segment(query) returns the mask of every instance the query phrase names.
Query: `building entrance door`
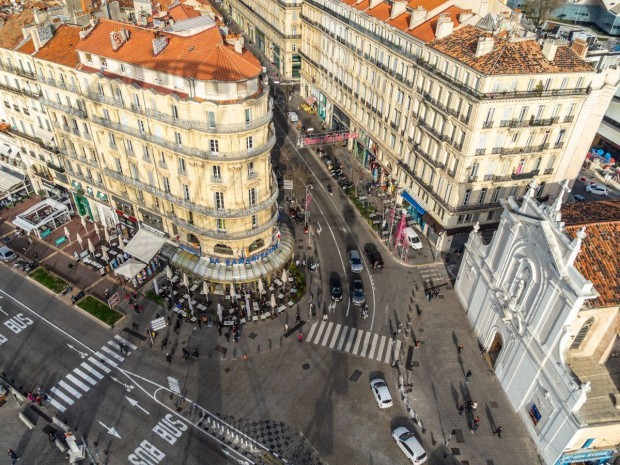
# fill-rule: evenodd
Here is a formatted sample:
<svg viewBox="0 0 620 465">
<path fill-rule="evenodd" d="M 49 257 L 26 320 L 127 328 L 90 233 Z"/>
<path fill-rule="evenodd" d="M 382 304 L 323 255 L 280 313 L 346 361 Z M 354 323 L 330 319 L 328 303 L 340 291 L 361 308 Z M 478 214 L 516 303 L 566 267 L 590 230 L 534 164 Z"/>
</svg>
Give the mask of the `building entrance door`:
<svg viewBox="0 0 620 465">
<path fill-rule="evenodd" d="M 495 367 L 496 361 L 498 358 L 501 351 L 503 345 L 501 336 L 499 332 L 496 333 L 492 343 L 488 350 L 488 354 L 491 361 L 492 366 Z"/>
</svg>

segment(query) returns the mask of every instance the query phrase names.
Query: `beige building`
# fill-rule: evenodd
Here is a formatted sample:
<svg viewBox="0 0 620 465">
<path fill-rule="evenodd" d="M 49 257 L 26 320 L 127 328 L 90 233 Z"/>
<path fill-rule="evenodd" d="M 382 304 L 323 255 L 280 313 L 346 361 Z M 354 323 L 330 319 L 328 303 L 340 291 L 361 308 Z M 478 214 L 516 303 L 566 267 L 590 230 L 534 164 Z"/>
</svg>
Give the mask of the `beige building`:
<svg viewBox="0 0 620 465">
<path fill-rule="evenodd" d="M 278 228 L 277 185 L 272 169 L 270 152 L 275 143 L 268 87 L 261 77 L 261 65 L 243 46 L 243 39 L 232 35 L 224 37 L 210 16 L 201 16 L 172 23 L 165 32 L 102 19 L 85 29 L 62 24 L 42 41 L 37 27 L 19 48 L 0 50 L 0 57 L 8 88 L 14 79 L 27 79 L 30 87 L 17 83 L 18 93 L 0 86 L 5 102 L 8 97 L 7 122 L 14 127 L 11 132 L 39 147 L 34 156 L 67 172 L 65 186 L 70 190 L 78 213 L 109 227 L 120 224 L 129 229 L 146 228 L 177 243 L 185 252 L 168 247 L 168 255 L 176 265 L 215 283 L 248 282 L 273 275 L 292 257 L 292 237 Z M 22 124 L 12 113 L 14 100 L 22 97 L 26 91 L 30 101 L 16 106 L 23 114 L 22 106 L 36 107 L 48 117 L 50 131 L 43 121 L 44 134 L 38 134 L 37 118 L 31 113 L 31 124 Z M 50 150 L 42 153 L 43 136 L 50 136 Z M 22 66 L 31 73 L 23 78 L 13 70 Z"/>
<path fill-rule="evenodd" d="M 575 178 L 618 81 L 618 70 L 597 74 L 583 58 L 587 49 L 584 43 L 564 44 L 549 42 L 541 44 L 518 28 L 520 16 L 495 3 L 451 2 L 383 2 L 379 0 L 307 0 L 303 2 L 302 97 L 316 97 L 319 115 L 335 128 L 347 128 L 360 136 L 348 146 L 385 190 L 398 195 L 426 235 L 439 249 L 448 250 L 453 236 L 469 230 L 474 223 L 495 227 L 501 214 L 500 198 L 523 195 L 532 179 L 538 183 L 538 198 L 555 197 L 560 180 Z"/>
<path fill-rule="evenodd" d="M 243 0 L 224 0 L 223 4 L 225 9 L 253 42 L 280 71 L 280 77 L 284 80 L 299 80 L 301 67 L 301 56 L 299 52 L 302 36 L 301 14 L 302 10 L 302 0 L 254 0 L 250 2 Z"/>
</svg>

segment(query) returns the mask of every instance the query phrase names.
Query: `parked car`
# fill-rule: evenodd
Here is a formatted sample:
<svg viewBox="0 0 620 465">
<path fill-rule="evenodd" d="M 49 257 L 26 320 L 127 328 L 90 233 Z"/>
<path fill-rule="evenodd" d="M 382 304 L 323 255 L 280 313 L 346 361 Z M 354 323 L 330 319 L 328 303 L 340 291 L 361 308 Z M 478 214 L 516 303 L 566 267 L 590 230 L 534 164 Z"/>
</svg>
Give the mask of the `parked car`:
<svg viewBox="0 0 620 465">
<path fill-rule="evenodd" d="M 348 257 L 352 273 L 361 273 L 363 269 L 363 265 L 361 259 L 361 257 L 358 250 L 350 250 L 348 253 Z"/>
<path fill-rule="evenodd" d="M 8 247 L 4 246 L 0 247 L 0 260 L 1 260 L 5 262 L 9 262 L 15 259 L 16 259 L 17 256 L 13 250 Z"/>
<path fill-rule="evenodd" d="M 405 427 L 396 427 L 392 433 L 392 437 L 410 462 L 417 465 L 425 463 L 428 458 L 426 453 L 412 431 Z"/>
<path fill-rule="evenodd" d="M 385 266 L 381 255 L 377 248 L 375 244 L 366 244 L 365 249 L 366 254 L 368 261 L 369 266 L 375 269 L 381 269 Z"/>
<path fill-rule="evenodd" d="M 388 388 L 388 386 L 384 379 L 380 378 L 375 378 L 370 383 L 371 390 L 380 409 L 381 408 L 390 408 L 393 404 L 392 398 Z"/>
<path fill-rule="evenodd" d="M 363 287 L 363 283 L 360 279 L 356 279 L 353 281 L 352 294 L 352 301 L 354 305 L 359 306 L 363 305 L 365 302 L 365 296 Z"/>
<path fill-rule="evenodd" d="M 290 122 L 295 123 L 299 121 L 298 115 L 294 112 L 289 112 L 287 115 Z"/>
<path fill-rule="evenodd" d="M 573 195 L 575 202 L 585 202 L 585 197 L 581 195 Z"/>
<path fill-rule="evenodd" d="M 417 250 L 422 249 L 423 246 L 418 235 L 412 227 L 407 227 L 405 230 L 405 235 L 409 244 L 409 245 L 412 249 Z"/>
<path fill-rule="evenodd" d="M 341 301 L 343 296 L 342 286 L 339 274 L 334 272 L 330 278 L 330 287 L 331 299 L 334 301 Z"/>
<path fill-rule="evenodd" d="M 592 184 L 594 185 L 587 185 L 585 188 L 586 192 L 591 193 L 597 195 L 607 196 L 608 194 L 607 189 L 605 186 L 601 186 L 597 184 Z"/>
</svg>

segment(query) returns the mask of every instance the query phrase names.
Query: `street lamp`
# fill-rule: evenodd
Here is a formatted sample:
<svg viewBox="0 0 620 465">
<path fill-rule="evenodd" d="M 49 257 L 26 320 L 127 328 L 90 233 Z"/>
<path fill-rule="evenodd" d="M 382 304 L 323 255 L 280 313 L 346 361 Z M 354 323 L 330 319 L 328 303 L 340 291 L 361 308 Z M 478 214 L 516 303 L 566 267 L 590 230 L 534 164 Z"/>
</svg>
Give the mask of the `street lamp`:
<svg viewBox="0 0 620 465">
<path fill-rule="evenodd" d="M 304 204 L 305 210 L 305 227 L 309 226 L 308 225 L 309 211 L 310 206 L 309 197 L 309 190 L 313 190 L 313 185 L 308 183 L 305 187 L 305 206 Z"/>
</svg>

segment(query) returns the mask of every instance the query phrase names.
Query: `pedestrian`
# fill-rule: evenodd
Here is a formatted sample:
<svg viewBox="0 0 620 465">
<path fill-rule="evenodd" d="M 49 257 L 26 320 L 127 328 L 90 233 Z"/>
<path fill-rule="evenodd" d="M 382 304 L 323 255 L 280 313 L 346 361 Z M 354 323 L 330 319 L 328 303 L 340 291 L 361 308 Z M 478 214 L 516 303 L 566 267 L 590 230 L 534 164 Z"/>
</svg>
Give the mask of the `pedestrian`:
<svg viewBox="0 0 620 465">
<path fill-rule="evenodd" d="M 227 342 L 228 344 L 230 341 L 230 332 L 226 332 L 225 335 Z"/>
<path fill-rule="evenodd" d="M 28 237 L 28 244 L 31 245 L 33 244 L 33 239 L 30 237 Z"/>
<path fill-rule="evenodd" d="M 287 323 L 285 323 L 284 326 L 284 332 L 287 333 L 289 329 L 289 327 Z"/>
<path fill-rule="evenodd" d="M 170 364 L 172 359 L 172 355 L 169 353 L 167 353 L 166 356 L 166 361 Z"/>
<path fill-rule="evenodd" d="M 296 322 L 298 325 L 301 321 L 301 318 L 299 313 L 297 313 L 296 318 Z"/>
<path fill-rule="evenodd" d="M 435 289 L 433 292 L 433 296 L 434 298 L 438 298 L 439 294 L 439 289 Z"/>
<path fill-rule="evenodd" d="M 476 401 L 470 401 L 470 408 L 472 411 L 476 411 L 478 404 Z"/>
<path fill-rule="evenodd" d="M 121 342 L 119 342 L 119 349 L 122 354 L 124 350 L 124 348 L 123 346 L 125 345 Z"/>
<path fill-rule="evenodd" d="M 432 293 L 430 290 L 426 292 L 426 297 L 429 302 L 431 301 L 432 297 Z"/>
<path fill-rule="evenodd" d="M 137 331 L 139 329 L 139 325 L 137 323 L 133 322 L 132 324 L 133 330 Z"/>
<path fill-rule="evenodd" d="M 477 416 L 473 419 L 473 423 L 471 431 L 472 435 L 478 429 L 480 421 L 481 421 L 479 416 Z"/>
<path fill-rule="evenodd" d="M 159 319 L 160 318 L 160 314 L 158 313 L 155 314 L 155 319 Z"/>
<path fill-rule="evenodd" d="M 38 260 L 38 253 L 34 252 L 36 253 L 33 254 L 34 260 Z"/>
<path fill-rule="evenodd" d="M 190 355 L 188 350 L 185 348 L 182 349 L 182 350 L 184 358 L 187 359 L 188 359 Z"/>
<path fill-rule="evenodd" d="M 461 417 L 463 413 L 464 412 L 466 407 L 465 408 L 465 404 L 461 404 L 458 408 L 458 412 Z"/>
<path fill-rule="evenodd" d="M 459 353 L 460 355 L 462 351 L 464 347 L 465 346 L 461 343 L 460 342 L 457 346 L 458 355 Z"/>
<path fill-rule="evenodd" d="M 497 427 L 495 431 L 493 432 L 494 436 L 496 433 L 500 439 L 501 438 L 501 434 L 503 430 L 504 429 L 500 426 L 498 427 Z"/>
<path fill-rule="evenodd" d="M 300 331 L 298 335 L 298 341 L 301 343 L 303 340 L 303 333 Z"/>
<path fill-rule="evenodd" d="M 468 383 L 470 378 L 471 378 L 472 374 L 471 370 L 470 371 L 469 369 L 465 375 L 465 382 Z"/>
<path fill-rule="evenodd" d="M 48 435 L 48 439 L 50 443 L 52 443 L 56 441 L 56 438 L 53 432 L 50 432 Z"/>
<path fill-rule="evenodd" d="M 19 458 L 15 452 L 11 449 L 8 449 L 8 456 L 10 457 L 12 465 L 15 465 L 16 462 Z"/>
<path fill-rule="evenodd" d="M 199 352 L 197 348 L 195 348 L 192 354 L 194 357 L 198 358 L 199 356 Z"/>
<path fill-rule="evenodd" d="M 399 323 L 398 326 L 397 333 L 399 334 L 401 333 L 403 328 L 403 324 L 401 323 Z"/>
<path fill-rule="evenodd" d="M 222 336 L 222 325 L 220 321 L 218 324 L 218 332 L 219 336 Z"/>
</svg>

